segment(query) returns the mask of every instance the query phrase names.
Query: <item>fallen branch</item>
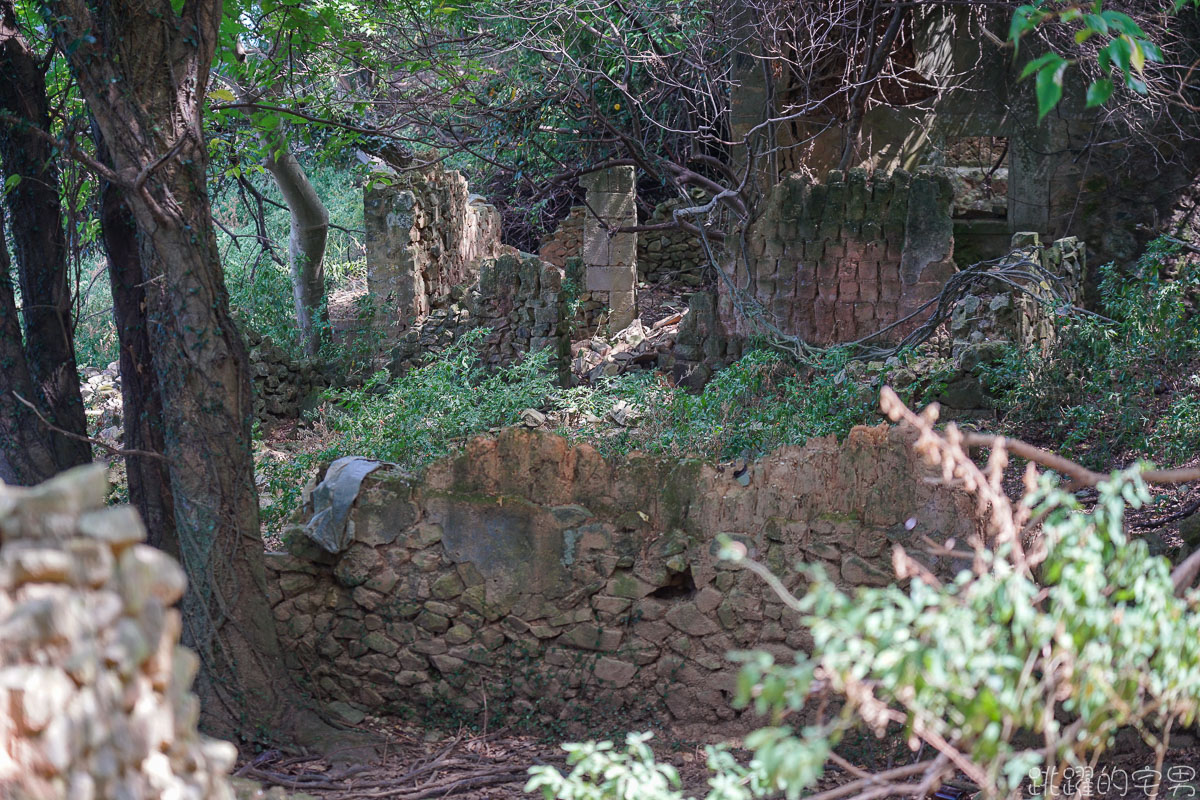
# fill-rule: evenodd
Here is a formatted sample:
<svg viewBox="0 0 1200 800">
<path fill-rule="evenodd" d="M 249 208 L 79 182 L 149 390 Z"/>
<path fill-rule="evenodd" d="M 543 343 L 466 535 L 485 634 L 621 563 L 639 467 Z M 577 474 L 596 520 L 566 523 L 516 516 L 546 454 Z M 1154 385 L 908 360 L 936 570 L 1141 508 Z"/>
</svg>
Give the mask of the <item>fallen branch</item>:
<svg viewBox="0 0 1200 800">
<path fill-rule="evenodd" d="M 1093 471 L 1071 460 L 1016 439 L 985 433 L 964 433 L 964 441 L 968 446 L 989 447 L 1003 446 L 1009 452 L 1066 476 L 1081 486 L 1095 486 L 1111 476 Z M 1168 485 L 1200 481 L 1200 467 L 1176 469 L 1143 471 L 1140 476 L 1146 483 Z"/>
<path fill-rule="evenodd" d="M 1132 529 L 1147 530 L 1156 529 L 1175 521 L 1186 518 L 1191 516 L 1200 510 L 1200 498 L 1197 499 L 1177 510 L 1158 519 L 1140 522 L 1130 525 Z"/>
</svg>

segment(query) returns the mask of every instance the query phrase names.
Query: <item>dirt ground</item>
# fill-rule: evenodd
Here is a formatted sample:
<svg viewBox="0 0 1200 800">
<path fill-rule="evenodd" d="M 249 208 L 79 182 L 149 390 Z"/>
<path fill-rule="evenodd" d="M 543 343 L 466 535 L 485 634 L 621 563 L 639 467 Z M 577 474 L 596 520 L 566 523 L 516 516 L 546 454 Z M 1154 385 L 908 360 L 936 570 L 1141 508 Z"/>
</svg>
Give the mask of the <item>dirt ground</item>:
<svg viewBox="0 0 1200 800">
<path fill-rule="evenodd" d="M 531 765 L 551 764 L 565 772 L 564 753 L 557 743 L 504 728 L 488 733 L 443 732 L 408 723 L 371 720 L 363 724 L 385 741 L 385 752 L 379 764 L 336 766 L 324 758 L 287 756 L 271 750 L 238 768 L 239 800 L 255 798 L 341 800 L 356 798 L 391 798 L 401 800 L 452 797 L 467 800 L 511 800 L 534 797 L 523 791 Z M 1148 797 L 1157 774 L 1161 800 L 1188 800 L 1200 797 L 1200 733 L 1176 733 L 1174 746 L 1158 766 L 1153 751 L 1128 730 L 1119 737 L 1112 753 L 1101 758 L 1094 771 L 1066 775 L 1056 796 L 1071 797 L 1086 783 L 1091 789 L 1080 794 L 1099 800 L 1141 800 Z M 811 794 L 842 786 L 858 778 L 851 770 L 872 773 L 910 763 L 930 753 L 912 754 L 900 737 L 850 739 L 839 749 L 849 768 L 831 765 Z M 661 733 L 652 743 L 658 760 L 673 764 L 680 773 L 685 797 L 704 797 L 708 792 L 705 747 L 701 744 Z M 961 774 L 932 796 L 942 800 L 972 800 L 977 794 Z M 744 764 L 749 755 L 736 736 L 711 740 L 724 742 Z M 1027 786 L 1027 798 L 1043 794 Z"/>
</svg>

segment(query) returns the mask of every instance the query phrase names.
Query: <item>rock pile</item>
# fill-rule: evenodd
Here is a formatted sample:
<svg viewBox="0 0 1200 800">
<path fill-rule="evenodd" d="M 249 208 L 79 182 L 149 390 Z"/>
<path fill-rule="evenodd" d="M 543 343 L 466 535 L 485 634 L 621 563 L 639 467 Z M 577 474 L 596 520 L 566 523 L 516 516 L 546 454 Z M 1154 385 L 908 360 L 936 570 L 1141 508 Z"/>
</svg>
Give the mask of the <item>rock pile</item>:
<svg viewBox="0 0 1200 800">
<path fill-rule="evenodd" d="M 95 367 L 84 367 L 81 371 L 84 379 L 81 384 L 81 393 L 90 427 L 98 432 L 98 437 L 109 442 L 117 442 L 122 438 L 123 409 L 118 362 L 114 361 L 102 369 Z"/>
<path fill-rule="evenodd" d="M 247 329 L 246 334 L 249 347 L 250 369 L 254 391 L 254 410 L 255 418 L 265 423 L 298 418 L 301 412 L 320 389 L 327 387 L 330 383 L 320 366 L 307 359 L 293 359 L 269 337 Z"/>
<path fill-rule="evenodd" d="M 141 543 L 146 533 L 135 511 L 127 506 L 103 507 L 108 489 L 103 466 L 91 465 L 74 469 L 32 489 L 0 488 L 0 693 L 0 796 L 22 800 L 50 798 L 223 800 L 232 797 L 227 778 L 237 756 L 233 745 L 197 735 L 198 702 L 189 690 L 198 665 L 197 656 L 179 644 L 181 617 L 171 606 L 182 596 L 186 582 L 182 569 L 164 553 Z"/>
</svg>

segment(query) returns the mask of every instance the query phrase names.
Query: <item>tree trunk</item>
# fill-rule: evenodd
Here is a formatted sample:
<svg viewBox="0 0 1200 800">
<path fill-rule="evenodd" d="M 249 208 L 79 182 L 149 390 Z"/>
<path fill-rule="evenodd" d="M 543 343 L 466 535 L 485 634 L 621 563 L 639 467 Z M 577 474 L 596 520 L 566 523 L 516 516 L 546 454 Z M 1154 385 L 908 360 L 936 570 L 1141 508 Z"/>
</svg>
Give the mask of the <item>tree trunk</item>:
<svg viewBox="0 0 1200 800">
<path fill-rule="evenodd" d="M 44 76 L 37 59 L 17 27 L 12 0 L 0 1 L 0 102 L 0 155 L 6 180 L 16 180 L 7 197 L 21 296 L 26 361 L 33 388 L 29 398 L 56 427 L 82 436 L 87 432 L 73 342 L 72 298 L 67 277 L 67 254 L 59 192 L 60 186 L 57 157 L 48 140 L 38 133 L 49 131 L 49 115 Z M 91 447 L 86 441 L 50 431 L 57 470 L 62 470 L 92 461 Z"/>
<path fill-rule="evenodd" d="M 262 137 L 268 151 L 264 165 L 274 178 L 290 212 L 289 258 L 296 315 L 306 353 L 315 357 L 329 336 L 328 310 L 325 300 L 324 258 L 329 224 L 329 214 L 300 164 L 291 151 L 287 139 L 277 131 Z"/>
<path fill-rule="evenodd" d="M 154 258 L 153 247 L 141 249 L 134 220 L 119 189 L 108 181 L 101 181 L 101 229 L 108 260 L 114 319 L 118 334 L 124 425 L 124 445 L 126 449 L 165 453 L 162 399 L 152 361 L 151 346 L 145 311 L 146 297 L 141 257 Z M 165 461 L 129 454 L 125 459 L 130 502 L 138 509 L 146 525 L 149 543 L 179 559 L 180 552 L 176 532 L 169 470 Z M 101 137 L 95 133 L 98 154 L 105 163 L 111 162 Z M 162 274 L 162 268 L 157 266 L 145 271 L 151 274 Z"/>
<path fill-rule="evenodd" d="M 57 467 L 54 450 L 45 429 L 30 409 L 19 402 L 14 392 L 28 399 L 36 396 L 26 361 L 10 272 L 10 263 L 4 228 L 0 223 L 0 481 L 10 484 L 34 485 L 55 474 Z"/>
<path fill-rule="evenodd" d="M 281 726 L 291 727 L 298 695 L 285 669 L 271 610 L 268 604 L 250 440 L 251 408 L 247 354 L 229 310 L 206 186 L 207 153 L 199 120 L 221 17 L 220 0 L 188 0 L 177 14 L 169 0 L 115 0 L 93 4 L 87 0 L 48 0 L 45 18 L 59 48 L 65 55 L 106 146 L 140 237 L 150 351 L 162 401 L 163 431 L 181 559 L 190 582 L 183 604 L 186 641 L 197 650 L 203 664 L 196 684 L 206 731 L 226 737 L 258 738 Z"/>
</svg>

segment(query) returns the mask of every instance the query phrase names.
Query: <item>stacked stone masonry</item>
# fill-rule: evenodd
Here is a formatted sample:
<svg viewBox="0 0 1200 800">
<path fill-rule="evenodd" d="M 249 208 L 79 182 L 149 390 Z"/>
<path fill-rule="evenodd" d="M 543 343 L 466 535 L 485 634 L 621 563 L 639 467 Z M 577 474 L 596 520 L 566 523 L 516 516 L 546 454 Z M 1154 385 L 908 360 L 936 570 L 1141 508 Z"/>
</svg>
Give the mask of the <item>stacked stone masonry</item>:
<svg viewBox="0 0 1200 800">
<path fill-rule="evenodd" d="M 570 332 L 562 270 L 531 254 L 513 253 L 482 261 L 478 282 L 470 294 L 470 313 L 473 324 L 490 329 L 482 353 L 484 362 L 490 365 L 506 366 L 517 360 L 520 354 L 546 349 L 552 351 L 552 364 L 562 380 L 566 380 L 570 354 Z"/>
<path fill-rule="evenodd" d="M 616 333 L 628 326 L 637 315 L 637 266 L 637 233 L 616 231 L 637 225 L 635 169 L 631 166 L 618 166 L 587 174 L 580 179 L 580 184 L 585 190 L 588 213 L 584 219 L 582 258 L 585 270 L 583 290 L 589 294 L 591 299 L 607 305 L 609 330 Z"/>
<path fill-rule="evenodd" d="M 725 657 L 731 650 L 760 647 L 782 658 L 810 643 L 805 631 L 754 575 L 717 559 L 719 533 L 741 541 L 798 592 L 804 581 L 792 568 L 800 561 L 821 564 L 843 586 L 888 584 L 893 544 L 919 549 L 919 537 L 966 539 L 975 529 L 973 505 L 964 494 L 922 479 L 927 474 L 898 428 L 856 428 L 842 445 L 829 438 L 781 449 L 735 473 L 691 460 L 673 462 L 644 456 L 609 462 L 587 445 L 572 446 L 562 437 L 517 428 L 470 442 L 461 454 L 437 462 L 421 477 L 377 471 L 365 481 L 351 519 L 353 543 L 341 554 L 327 554 L 304 536 L 300 527 L 288 533 L 289 553 L 267 554 L 274 611 L 294 671 L 321 698 L 380 714 L 447 703 L 462 709 L 506 708 L 535 717 L 577 720 L 608 712 L 664 723 L 715 722 L 736 715 L 730 704 L 737 667 Z M 935 557 L 919 555 L 940 575 L 952 567 Z"/>
<path fill-rule="evenodd" d="M 817 346 L 854 341 L 902 321 L 939 292 L 955 269 L 953 258 L 952 190 L 948 177 L 932 170 L 911 175 L 902 170 L 869 179 L 865 170 L 855 169 L 845 176 L 833 170 L 824 183 L 814 183 L 801 174 L 790 175 L 775 186 L 762 215 L 747 230 L 748 255 L 734 262 L 734 292 L 722 285 L 719 314 L 727 329 L 744 334 L 752 333 L 736 306 L 747 298 L 761 306 L 767 318 L 782 330 Z M 892 328 L 883 340 L 896 340 L 919 325 L 929 314 L 922 314 Z"/>
<path fill-rule="evenodd" d="M 501 253 L 499 216 L 496 209 L 468 191 L 467 182 L 460 173 L 434 166 L 396 176 L 390 185 L 369 183 L 364 193 L 364 220 L 367 239 L 368 291 L 380 306 L 384 321 L 392 332 L 402 331 L 437 307 L 448 305 L 452 288 L 474 282 L 480 259 Z"/>
<path fill-rule="evenodd" d="M 264 423 L 296 419 L 306 410 L 320 391 L 331 384 L 321 364 L 305 358 L 295 359 L 268 336 L 263 336 L 252 330 L 247 330 L 246 335 L 249 348 L 249 357 L 255 418 Z"/>
<path fill-rule="evenodd" d="M 677 228 L 647 231 L 638 235 L 636 261 L 639 281 L 651 283 L 680 283 L 687 286 L 699 286 L 703 281 L 704 268 L 708 262 L 701 242 L 695 234 Z M 583 230 L 587 209 L 577 205 L 560 223 L 553 233 L 542 241 L 538 254 L 543 260 L 565 269 L 569 258 L 582 255 Z M 668 201 L 658 205 L 652 214 L 641 224 L 650 226 L 672 221 L 672 211 L 682 203 Z"/>
<path fill-rule="evenodd" d="M 197 735 L 198 701 L 189 690 L 199 665 L 195 653 L 179 645 L 181 617 L 172 606 L 182 595 L 186 582 L 182 569 L 169 556 L 142 543 L 146 533 L 135 511 L 129 506 L 104 507 L 108 486 L 103 465 L 91 465 L 66 472 L 39 486 L 27 489 L 0 486 L 0 695 L 0 797 L 13 800 L 159 800 L 220 800 L 233 797 L 227 778 L 237 754 L 233 745 Z"/>
</svg>

